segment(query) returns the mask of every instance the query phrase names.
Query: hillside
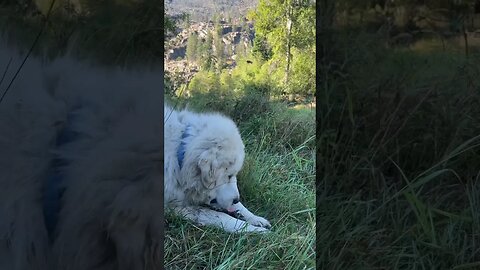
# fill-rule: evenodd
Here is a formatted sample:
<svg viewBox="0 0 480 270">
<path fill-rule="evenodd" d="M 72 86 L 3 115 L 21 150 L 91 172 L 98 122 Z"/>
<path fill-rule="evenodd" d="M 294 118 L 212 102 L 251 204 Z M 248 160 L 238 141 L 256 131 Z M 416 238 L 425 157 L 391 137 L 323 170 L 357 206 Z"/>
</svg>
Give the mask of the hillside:
<svg viewBox="0 0 480 270">
<path fill-rule="evenodd" d="M 239 17 L 240 15 L 245 16 L 249 9 L 255 8 L 259 0 L 166 0 L 165 3 L 167 13 L 173 15 L 183 13 L 189 14 L 191 19 L 196 22 L 207 21 L 212 18 L 216 14 L 221 14 L 225 17 Z"/>
<path fill-rule="evenodd" d="M 189 82 L 197 72 L 201 69 L 198 61 L 189 61 L 187 58 L 187 51 L 188 41 L 192 34 L 198 35 L 199 42 L 205 43 L 209 34 L 213 35 L 215 29 L 214 22 L 205 22 L 193 23 L 188 28 L 180 29 L 178 34 L 165 43 L 165 50 L 164 61 L 165 71 L 175 79 L 175 83 L 184 84 Z M 253 23 L 249 21 L 244 21 L 243 26 L 235 25 L 230 24 L 224 21 L 220 21 L 221 37 L 222 53 L 224 60 L 223 67 L 230 70 L 236 66 L 236 60 L 239 54 L 244 54 L 252 46 L 255 33 Z M 211 58 L 214 63 L 218 63 L 218 59 L 213 54 Z M 217 49 L 212 39 L 212 50 L 214 53 Z"/>
</svg>

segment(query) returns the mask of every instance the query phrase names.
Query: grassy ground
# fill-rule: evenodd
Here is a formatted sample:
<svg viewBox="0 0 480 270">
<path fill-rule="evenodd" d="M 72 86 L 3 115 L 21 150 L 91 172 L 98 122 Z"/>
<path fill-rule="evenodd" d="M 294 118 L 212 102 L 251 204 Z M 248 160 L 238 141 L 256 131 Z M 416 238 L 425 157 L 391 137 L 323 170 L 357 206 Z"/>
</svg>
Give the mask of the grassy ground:
<svg viewBox="0 0 480 270">
<path fill-rule="evenodd" d="M 317 268 L 322 269 L 480 269 L 480 55 L 472 53 L 467 60 L 461 50 L 419 50 L 405 48 L 387 49 L 377 36 L 359 33 L 335 36 L 336 45 L 329 56 L 331 65 L 325 65 L 321 75 L 323 83 L 318 92 L 318 153 L 317 208 L 318 230 Z"/>
<path fill-rule="evenodd" d="M 168 214 L 169 227 L 166 231 L 165 250 L 165 268 L 170 269 L 315 269 L 315 206 L 314 111 L 307 109 L 291 109 L 281 104 L 272 104 L 270 109 L 263 114 L 244 116 L 242 121 L 238 123 L 246 146 L 246 159 L 242 170 L 238 178 L 240 192 L 245 205 L 253 212 L 270 220 L 273 226 L 271 234 L 229 234 L 217 229 L 206 227 L 200 227 L 172 215 Z M 237 118 L 227 111 L 223 112 Z"/>
</svg>

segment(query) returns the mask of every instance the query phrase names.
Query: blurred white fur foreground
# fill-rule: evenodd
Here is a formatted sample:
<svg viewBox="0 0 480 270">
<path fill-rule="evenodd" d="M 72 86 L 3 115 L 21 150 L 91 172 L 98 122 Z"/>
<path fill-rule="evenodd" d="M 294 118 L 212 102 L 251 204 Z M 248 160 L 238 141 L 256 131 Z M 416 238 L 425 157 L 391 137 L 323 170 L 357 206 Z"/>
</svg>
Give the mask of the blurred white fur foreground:
<svg viewBox="0 0 480 270">
<path fill-rule="evenodd" d="M 163 240 L 162 199 L 162 167 L 163 151 L 161 143 L 162 131 L 161 115 L 163 74 L 161 70 L 135 72 L 106 69 L 80 64 L 70 59 L 57 60 L 45 66 L 31 56 L 0 105 L 0 269 L 16 270 L 161 269 L 163 259 L 159 251 Z M 45 211 L 56 212 L 44 207 L 45 189 L 56 191 L 55 184 L 62 192 L 58 202 L 61 206 L 54 229 L 49 233 L 46 224 Z M 0 87 L 3 93 L 22 60 L 14 51 L 0 48 L 0 68 L 2 72 L 12 56 L 12 63 Z M 76 138 L 59 145 L 60 134 L 69 134 Z"/>
<path fill-rule="evenodd" d="M 165 206 L 171 209 L 188 219 L 201 225 L 208 225 L 221 228 L 228 232 L 267 232 L 271 225 L 267 220 L 252 213 L 240 202 L 240 196 L 237 186 L 237 175 L 243 164 L 245 154 L 244 146 L 237 127 L 232 120 L 222 115 L 213 113 L 209 114 L 186 111 L 175 111 L 169 107 L 164 107 L 164 141 L 165 157 L 164 170 Z"/>
</svg>

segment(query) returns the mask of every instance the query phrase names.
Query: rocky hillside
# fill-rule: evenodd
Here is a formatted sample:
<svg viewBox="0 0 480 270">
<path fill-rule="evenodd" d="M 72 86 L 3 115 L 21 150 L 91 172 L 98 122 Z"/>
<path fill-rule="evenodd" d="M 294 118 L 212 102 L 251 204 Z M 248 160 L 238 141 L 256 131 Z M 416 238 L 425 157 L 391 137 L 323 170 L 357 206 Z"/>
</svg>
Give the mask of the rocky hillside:
<svg viewBox="0 0 480 270">
<path fill-rule="evenodd" d="M 194 23 L 189 27 L 182 30 L 173 38 L 168 41 L 165 45 L 165 55 L 164 60 L 165 66 L 165 70 L 184 82 L 188 82 L 199 69 L 197 63 L 187 61 L 186 55 L 188 39 L 193 33 L 197 34 L 200 40 L 205 41 L 209 32 L 213 33 L 215 29 L 213 21 Z M 226 63 L 226 68 L 233 68 L 236 64 L 237 53 L 239 49 L 246 50 L 251 47 L 254 37 L 254 32 L 253 23 L 248 21 L 244 22 L 243 27 L 230 24 L 222 20 L 220 24 L 222 35 L 222 42 Z M 212 43 L 213 51 L 218 50 Z"/>
<path fill-rule="evenodd" d="M 189 14 L 191 19 L 198 22 L 202 21 L 206 21 L 212 18 L 216 14 L 221 14 L 227 17 L 237 17 L 246 15 L 247 11 L 256 7 L 258 0 L 165 0 L 165 5 L 168 13 L 172 15 L 183 13 Z"/>
<path fill-rule="evenodd" d="M 210 21 L 206 22 L 194 23 L 189 27 L 180 31 L 176 36 L 168 41 L 165 45 L 166 59 L 167 61 L 174 60 L 181 58 L 185 58 L 187 42 L 192 33 L 196 33 L 200 39 L 205 40 L 209 32 L 213 33 L 214 29 L 214 23 Z M 240 43 L 245 47 L 250 46 L 254 36 L 254 30 L 252 22 L 246 22 L 245 26 L 249 29 L 244 29 L 240 26 L 234 26 L 223 21 L 220 21 L 220 26 L 222 29 L 222 42 L 225 50 L 227 46 L 235 46 Z"/>
</svg>

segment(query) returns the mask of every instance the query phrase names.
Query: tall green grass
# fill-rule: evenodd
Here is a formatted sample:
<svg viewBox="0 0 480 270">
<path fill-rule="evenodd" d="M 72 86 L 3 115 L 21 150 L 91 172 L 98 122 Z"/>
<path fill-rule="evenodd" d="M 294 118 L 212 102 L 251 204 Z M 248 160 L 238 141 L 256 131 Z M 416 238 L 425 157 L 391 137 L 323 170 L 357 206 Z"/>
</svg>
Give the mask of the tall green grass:
<svg viewBox="0 0 480 270">
<path fill-rule="evenodd" d="M 322 243 L 317 251 L 317 266 L 321 269 L 480 269 L 480 99 L 479 54 L 473 54 L 468 58 L 455 51 L 420 51 L 404 48 L 388 49 L 377 35 L 364 33 L 335 36 L 337 47 L 329 60 L 332 64 L 322 70 L 323 87 L 319 88 L 318 111 L 319 128 L 317 132 L 318 152 L 317 212 L 318 226 L 317 242 Z"/>
</svg>

